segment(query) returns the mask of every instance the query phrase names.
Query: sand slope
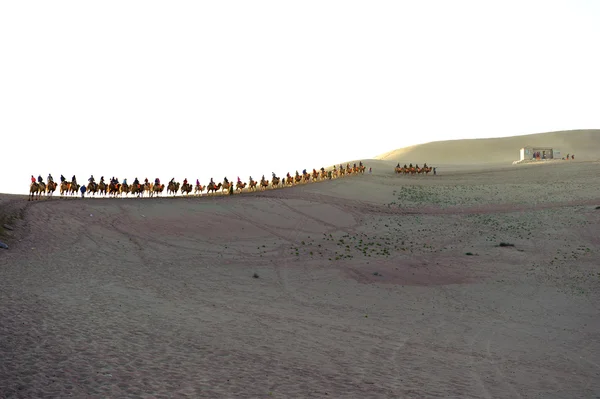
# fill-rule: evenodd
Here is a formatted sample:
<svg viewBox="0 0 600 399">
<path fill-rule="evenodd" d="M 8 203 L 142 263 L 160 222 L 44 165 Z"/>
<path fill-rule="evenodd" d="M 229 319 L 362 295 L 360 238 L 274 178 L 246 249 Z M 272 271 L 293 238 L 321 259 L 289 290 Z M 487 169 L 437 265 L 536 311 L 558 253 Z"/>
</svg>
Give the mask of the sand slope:
<svg viewBox="0 0 600 399">
<path fill-rule="evenodd" d="M 48 397 L 333 398 L 516 397 L 571 398 L 600 396 L 600 277 L 597 263 L 600 256 L 599 163 L 580 163 L 425 177 L 401 177 L 390 171 L 250 195 L 204 199 L 55 200 L 30 203 L 12 195 L 0 197 L 0 213 L 16 213 L 13 236 L 6 238 L 11 250 L 0 252 L 0 397 Z M 515 246 L 498 247 L 502 241 Z"/>
<path fill-rule="evenodd" d="M 425 162 L 434 165 L 490 164 L 499 163 L 510 164 L 514 161 L 519 159 L 519 149 L 525 146 L 546 146 L 560 149 L 562 155 L 575 154 L 577 160 L 595 160 L 600 159 L 600 130 L 573 130 L 525 135 L 501 138 L 460 140 L 438 141 L 399 149 L 380 155 L 377 159 L 406 163 L 412 162 L 421 164 Z"/>
</svg>

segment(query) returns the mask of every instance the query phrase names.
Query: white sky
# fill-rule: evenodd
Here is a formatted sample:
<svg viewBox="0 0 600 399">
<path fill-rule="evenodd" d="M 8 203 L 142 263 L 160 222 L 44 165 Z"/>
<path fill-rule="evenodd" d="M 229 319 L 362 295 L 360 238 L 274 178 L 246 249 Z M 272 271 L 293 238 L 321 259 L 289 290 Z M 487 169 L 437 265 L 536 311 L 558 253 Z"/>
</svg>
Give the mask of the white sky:
<svg viewBox="0 0 600 399">
<path fill-rule="evenodd" d="M 324 166 L 352 159 L 365 159 L 404 146 L 436 140 L 506 136 L 556 130 L 600 127 L 600 1 L 398 1 L 284 1 L 74 1 L 5 1 L 0 3 L 0 147 L 4 170 L 0 177 L 0 192 L 27 192 L 30 174 L 77 175 L 80 182 L 91 175 L 171 179 L 217 179 L 267 175 Z"/>
</svg>

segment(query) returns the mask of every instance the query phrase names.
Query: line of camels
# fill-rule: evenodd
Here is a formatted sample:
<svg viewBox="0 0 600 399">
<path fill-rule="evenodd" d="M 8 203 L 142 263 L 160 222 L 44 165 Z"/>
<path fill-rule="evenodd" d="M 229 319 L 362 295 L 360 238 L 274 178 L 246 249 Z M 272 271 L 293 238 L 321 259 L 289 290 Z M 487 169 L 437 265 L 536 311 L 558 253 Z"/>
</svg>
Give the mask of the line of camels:
<svg viewBox="0 0 600 399">
<path fill-rule="evenodd" d="M 414 167 L 411 163 L 408 167 L 406 164 L 402 167 L 401 168 L 399 162 L 395 168 L 395 173 L 398 174 L 408 175 L 423 174 L 427 175 L 431 172 L 432 172 L 434 168 L 432 167 L 428 167 L 426 163 L 425 163 L 423 167 L 419 167 L 417 163 Z"/>
<path fill-rule="evenodd" d="M 366 168 L 362 163 L 358 165 L 354 164 L 353 168 L 349 163 L 344 167 L 340 164 L 339 170 L 335 165 L 332 170 L 326 171 L 323 167 L 319 170 L 313 169 L 312 173 L 304 171 L 301 175 L 297 170 L 294 177 L 289 173 L 283 178 L 278 177 L 273 172 L 271 180 L 266 180 L 263 175 L 262 179 L 258 181 L 252 179 L 248 182 L 239 181 L 235 183 L 229 182 L 226 178 L 221 184 L 212 182 L 205 186 L 198 184 L 194 186 L 189 183 L 183 185 L 173 179 L 166 185 L 153 183 L 148 181 L 129 184 L 114 182 L 107 183 L 102 180 L 98 183 L 90 181 L 86 187 L 86 194 L 96 196 L 108 195 L 110 197 L 120 197 L 130 194 L 140 197 L 146 195 L 150 197 L 162 195 L 166 187 L 168 195 L 176 195 L 179 191 L 183 195 L 201 195 L 205 190 L 207 194 L 221 194 L 248 191 L 264 190 L 268 188 L 288 187 L 306 183 L 332 179 L 355 174 L 364 174 Z M 81 186 L 75 181 L 68 181 L 64 180 L 58 185 L 55 181 L 43 182 L 31 182 L 29 193 L 29 200 L 39 199 L 42 194 L 51 198 L 58 187 L 61 196 L 77 196 Z"/>
</svg>

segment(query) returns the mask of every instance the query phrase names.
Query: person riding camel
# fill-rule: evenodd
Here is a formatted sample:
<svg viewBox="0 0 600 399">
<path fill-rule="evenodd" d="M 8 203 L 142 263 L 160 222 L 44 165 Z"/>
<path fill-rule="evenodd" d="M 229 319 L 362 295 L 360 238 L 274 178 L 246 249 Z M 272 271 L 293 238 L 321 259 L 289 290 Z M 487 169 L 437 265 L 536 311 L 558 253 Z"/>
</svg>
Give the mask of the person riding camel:
<svg viewBox="0 0 600 399">
<path fill-rule="evenodd" d="M 76 178 L 75 174 L 74 176 L 73 174 L 71 182 L 76 184 L 77 183 Z"/>
<path fill-rule="evenodd" d="M 241 180 L 239 176 L 237 178 L 237 183 L 241 183 Z"/>
<path fill-rule="evenodd" d="M 355 164 L 354 162 L 353 167 L 356 168 L 356 163 Z"/>
<path fill-rule="evenodd" d="M 127 186 L 127 178 L 124 178 L 122 184 L 123 186 Z M 118 180 L 119 179 L 115 178 L 115 184 L 118 184 Z"/>
<path fill-rule="evenodd" d="M 396 167 L 399 168 L 400 167 L 400 163 L 398 163 Z"/>
<path fill-rule="evenodd" d="M 210 181 L 210 183 L 209 184 L 214 186 L 215 184 L 213 179 L 211 176 Z"/>
<path fill-rule="evenodd" d="M 42 179 L 41 175 L 39 175 L 37 180 L 38 180 L 39 183 L 43 183 L 43 177 Z"/>
<path fill-rule="evenodd" d="M 170 180 L 169 184 L 173 184 L 175 179 L 174 177 Z"/>
<path fill-rule="evenodd" d="M 226 178 L 228 177 L 224 177 L 224 181 L 227 185 L 229 183 L 228 179 Z"/>
<path fill-rule="evenodd" d="M 411 162 L 409 165 L 409 168 L 412 168 L 413 166 Z"/>
<path fill-rule="evenodd" d="M 88 182 L 93 184 L 95 181 L 94 177 L 93 176 L 92 174 L 88 180 Z"/>
<path fill-rule="evenodd" d="M 198 178 L 196 181 L 196 186 L 200 186 L 200 183 Z"/>
<path fill-rule="evenodd" d="M 133 185 L 134 184 L 135 185 L 139 185 L 139 181 L 137 177 L 134 179 Z"/>
<path fill-rule="evenodd" d="M 48 183 L 49 183 L 53 182 L 53 178 L 51 174 L 49 174 L 47 179 Z"/>
<path fill-rule="evenodd" d="M 60 181 L 61 179 L 61 183 L 65 181 L 67 179 L 64 177 L 65 176 L 61 174 Z"/>
<path fill-rule="evenodd" d="M 306 175 L 307 173 L 306 169 L 303 170 L 303 175 Z"/>
<path fill-rule="evenodd" d="M 145 184 L 148 184 L 149 183 L 148 178 L 145 178 Z"/>
<path fill-rule="evenodd" d="M 187 183 L 188 181 L 186 177 L 183 182 L 183 186 L 187 186 Z"/>
<path fill-rule="evenodd" d="M 427 164 L 425 162 L 423 168 L 427 168 Z"/>
<path fill-rule="evenodd" d="M 249 176 L 249 182 L 252 183 L 253 181 L 253 180 L 252 176 Z"/>
<path fill-rule="evenodd" d="M 101 176 L 100 181 L 101 184 L 104 184 L 105 183 L 104 178 L 104 176 Z"/>
<path fill-rule="evenodd" d="M 359 167 L 362 167 L 363 165 L 361 160 L 359 163 Z"/>
<path fill-rule="evenodd" d="M 404 166 L 405 170 L 407 167 L 407 165 L 405 163 Z"/>
<path fill-rule="evenodd" d="M 34 176 L 35 175 L 31 175 L 31 182 L 32 184 L 36 182 L 36 180 Z"/>
</svg>

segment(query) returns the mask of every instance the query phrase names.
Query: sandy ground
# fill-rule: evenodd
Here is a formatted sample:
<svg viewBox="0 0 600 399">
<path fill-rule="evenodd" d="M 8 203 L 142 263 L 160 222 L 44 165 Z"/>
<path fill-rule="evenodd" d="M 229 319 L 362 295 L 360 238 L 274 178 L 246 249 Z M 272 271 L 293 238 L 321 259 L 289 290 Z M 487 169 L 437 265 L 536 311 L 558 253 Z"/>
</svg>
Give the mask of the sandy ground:
<svg viewBox="0 0 600 399">
<path fill-rule="evenodd" d="M 389 171 L 256 194 L 214 198 L 126 200 L 46 200 L 31 202 L 6 194 L 0 198 L 3 216 L 14 215 L 13 231 L 0 231 L 10 248 L 0 252 L 0 397 L 59 397 L 346 398 L 456 397 L 465 398 L 591 398 L 600 396 L 600 208 L 600 163 L 575 162 L 563 165 L 519 166 L 500 170 L 447 172 L 437 176 L 403 177 Z"/>
</svg>

